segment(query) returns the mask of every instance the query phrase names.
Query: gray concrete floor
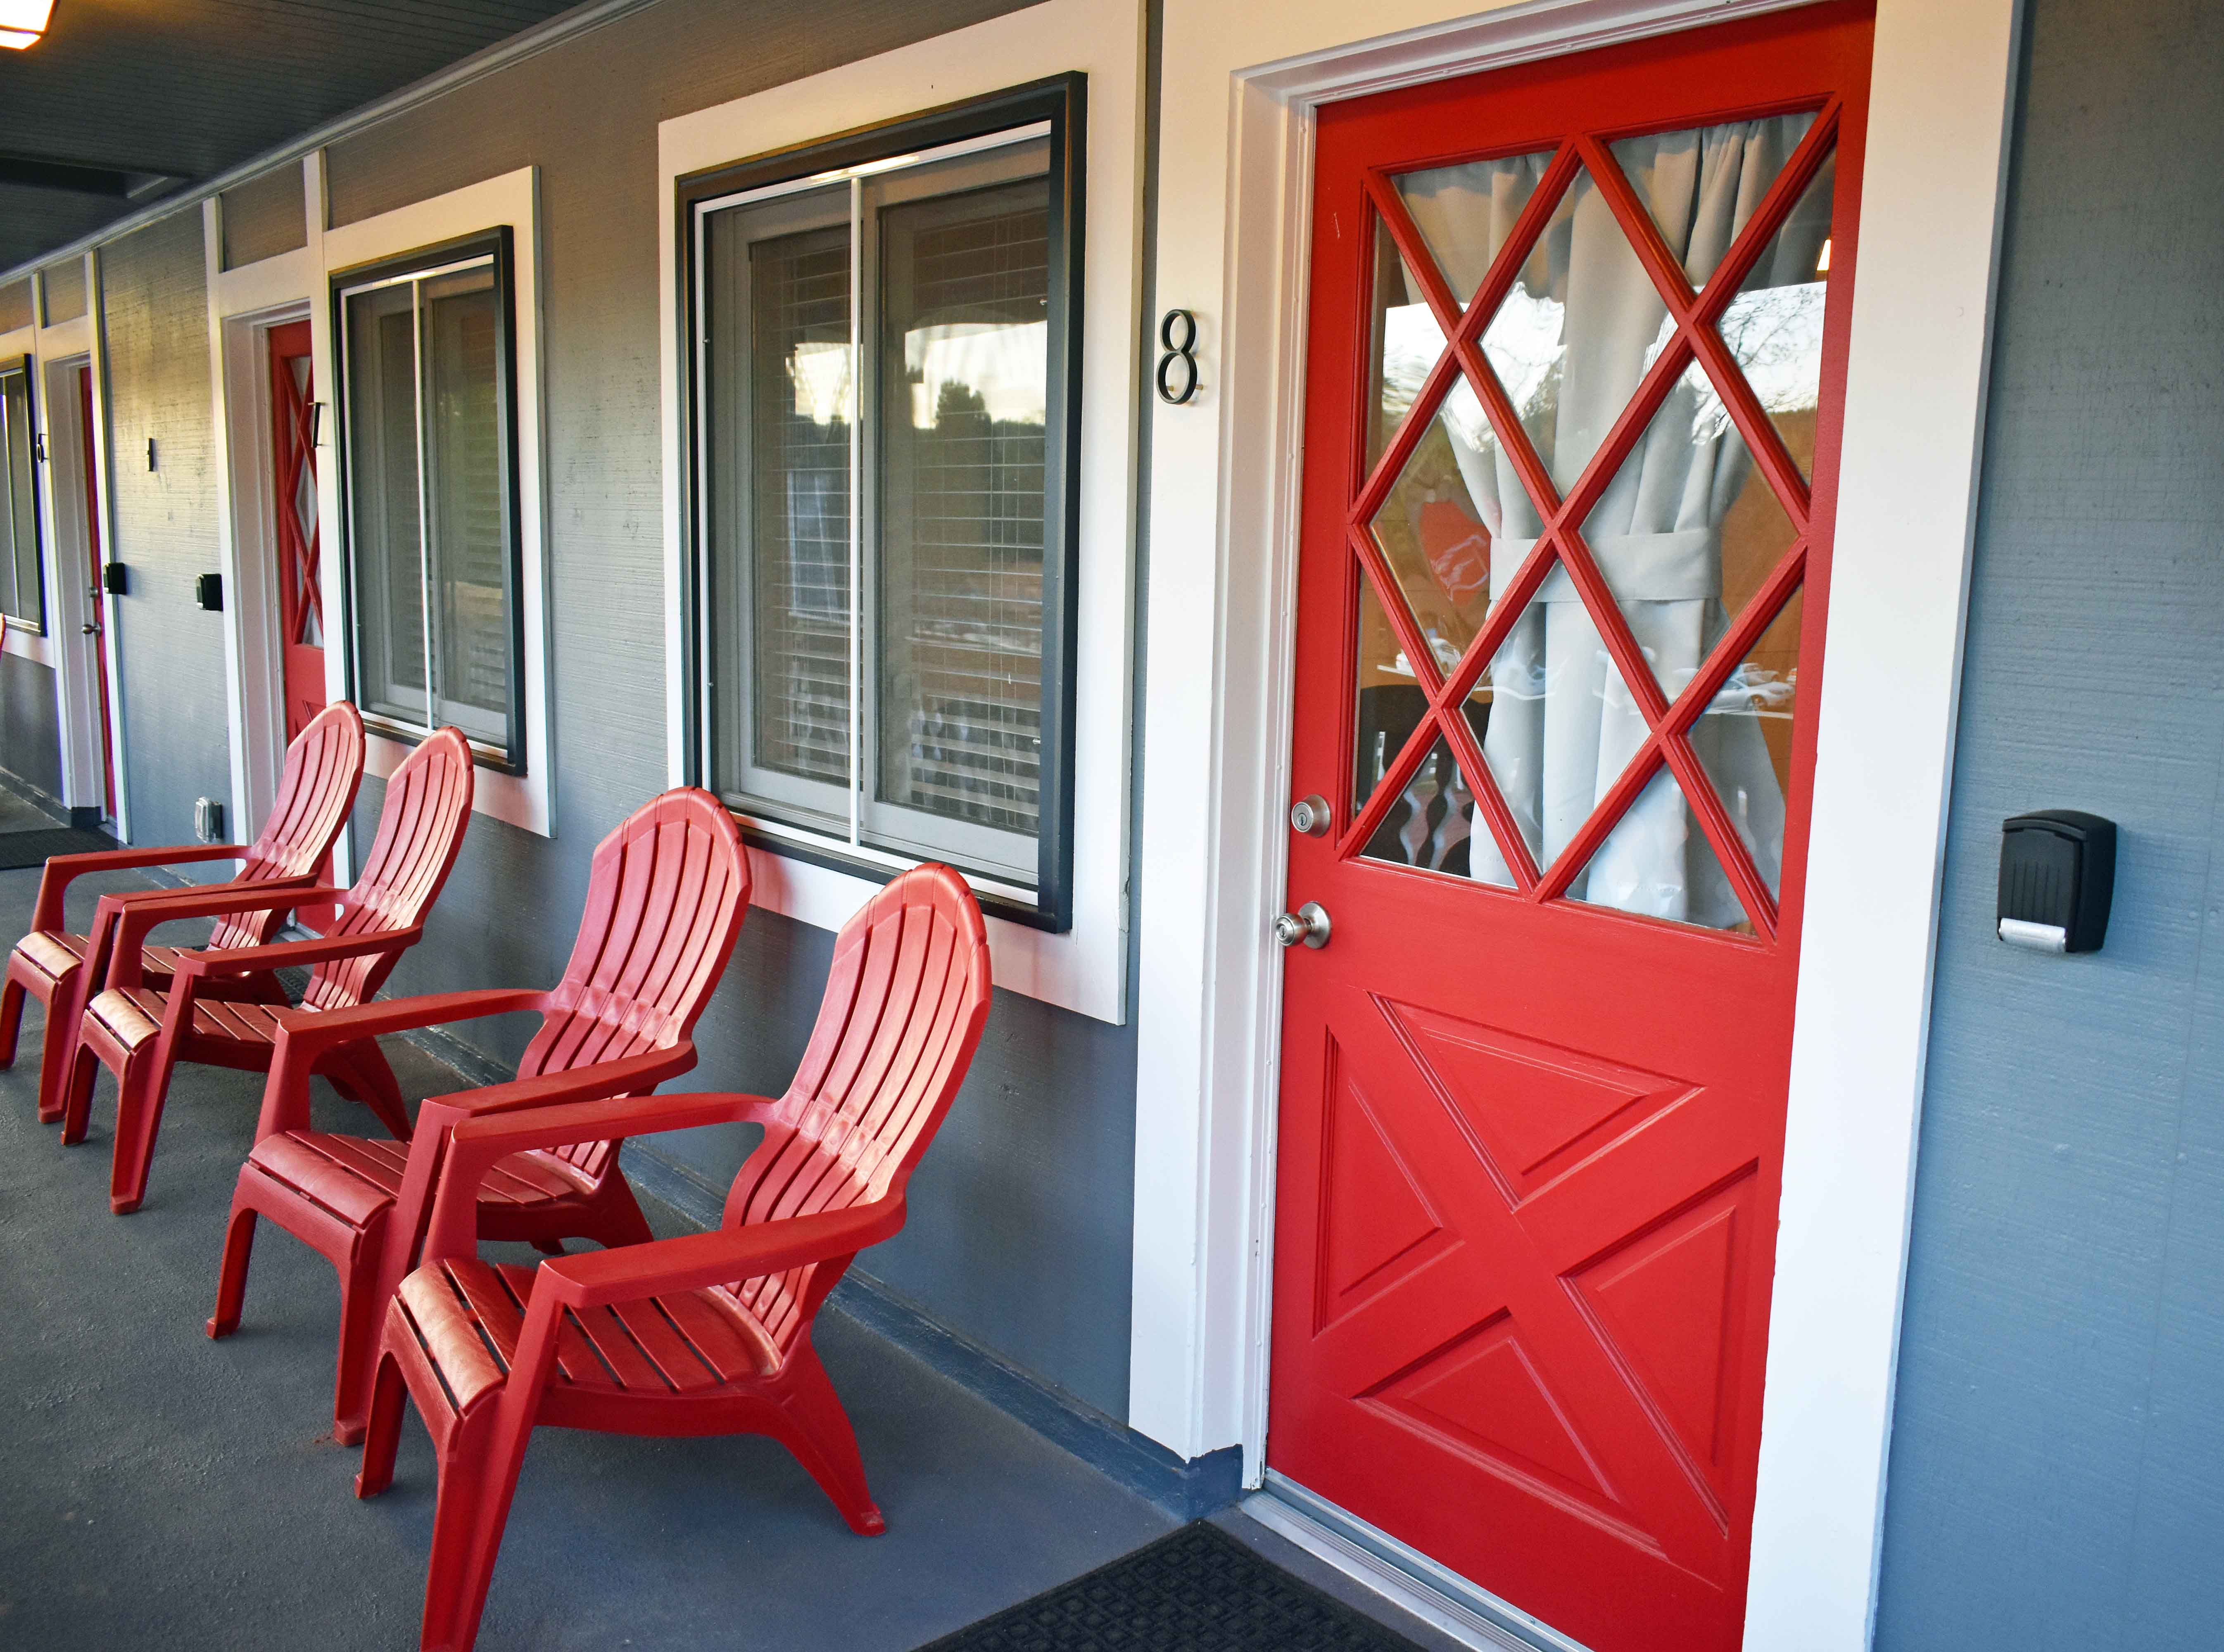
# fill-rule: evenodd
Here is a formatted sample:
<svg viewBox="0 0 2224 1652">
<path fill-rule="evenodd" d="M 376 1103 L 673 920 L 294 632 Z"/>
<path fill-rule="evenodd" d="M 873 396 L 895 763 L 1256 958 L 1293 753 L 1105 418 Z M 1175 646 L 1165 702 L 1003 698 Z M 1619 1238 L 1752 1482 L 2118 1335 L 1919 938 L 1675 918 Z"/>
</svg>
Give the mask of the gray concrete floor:
<svg viewBox="0 0 2224 1652">
<path fill-rule="evenodd" d="M 327 1438 L 337 1283 L 323 1259 L 267 1223 L 261 1231 L 241 1333 L 218 1344 L 204 1336 L 223 1221 L 237 1165 L 251 1141 L 261 1081 L 242 1074 L 182 1068 L 174 1081 L 148 1199 L 136 1215 L 112 1217 L 105 1203 L 113 1095 L 104 1074 L 87 1142 L 66 1151 L 35 1119 L 38 1017 L 32 1010 L 16 1066 L 0 1075 L 0 1648 L 389 1649 L 414 1646 L 434 1498 L 430 1443 L 412 1416 L 391 1491 L 366 1504 L 351 1495 L 357 1454 Z M 853 1416 L 888 1534 L 855 1538 L 785 1451 L 764 1440 L 646 1441 L 548 1429 L 530 1448 L 480 1638 L 483 1649 L 910 1649 L 1113 1559 L 1172 1528 L 1172 1519 L 926 1365 L 835 1313 L 821 1318 L 818 1346 Z M 408 1045 L 389 1050 L 412 1099 L 456 1088 L 453 1072 Z M 0 946 L 26 926 L 38 873 L 0 872 Z M 1239 1515 L 1229 1527 L 1306 1575 L 1326 1570 Z M 1338 1591 L 1431 1648 L 1449 1644 L 1349 1586 Z M 376 1128 L 326 1091 L 316 1100 L 320 1128 Z M 653 1224 L 679 1232 L 681 1218 L 652 1206 Z M 80 928 L 102 884 L 86 880 Z"/>
</svg>

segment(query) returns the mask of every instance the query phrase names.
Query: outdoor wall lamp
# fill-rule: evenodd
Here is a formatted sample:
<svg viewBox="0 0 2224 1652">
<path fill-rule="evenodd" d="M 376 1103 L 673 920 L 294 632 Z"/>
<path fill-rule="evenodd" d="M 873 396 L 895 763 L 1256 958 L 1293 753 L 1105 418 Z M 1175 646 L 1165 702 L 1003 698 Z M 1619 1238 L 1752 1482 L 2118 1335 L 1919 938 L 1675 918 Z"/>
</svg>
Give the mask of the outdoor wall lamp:
<svg viewBox="0 0 2224 1652">
<path fill-rule="evenodd" d="M 22 50 L 36 43 L 47 30 L 54 0 L 0 0 L 0 48 Z"/>
</svg>

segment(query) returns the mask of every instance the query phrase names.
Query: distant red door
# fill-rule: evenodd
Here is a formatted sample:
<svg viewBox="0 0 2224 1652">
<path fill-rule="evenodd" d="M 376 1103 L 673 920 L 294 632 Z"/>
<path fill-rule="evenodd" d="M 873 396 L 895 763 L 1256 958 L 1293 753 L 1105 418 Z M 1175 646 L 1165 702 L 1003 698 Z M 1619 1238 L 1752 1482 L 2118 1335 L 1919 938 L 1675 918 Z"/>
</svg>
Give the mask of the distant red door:
<svg viewBox="0 0 2224 1652">
<path fill-rule="evenodd" d="M 289 741 L 324 708 L 327 694 L 319 572 L 318 482 L 311 407 L 314 400 L 310 325 L 305 320 L 269 331 L 275 538 L 287 733 Z"/>
<path fill-rule="evenodd" d="M 93 637 L 93 668 L 99 708 L 100 758 L 104 817 L 111 822 L 117 818 L 103 590 L 103 551 L 100 536 L 91 373 L 89 367 L 77 369 L 82 456 L 85 538 L 88 551 L 89 611 L 91 617 L 85 628 Z"/>
<path fill-rule="evenodd" d="M 1286 955 L 1268 1466 L 1599 1652 L 1728 1652 L 1740 1643 L 1751 1535 L 1870 35 L 1867 7 L 1837 3 L 1329 106 L 1318 121 L 1293 748 L 1295 791 L 1328 799 L 1326 832 L 1292 835 L 1288 900 L 1326 909 L 1327 943 Z"/>
</svg>

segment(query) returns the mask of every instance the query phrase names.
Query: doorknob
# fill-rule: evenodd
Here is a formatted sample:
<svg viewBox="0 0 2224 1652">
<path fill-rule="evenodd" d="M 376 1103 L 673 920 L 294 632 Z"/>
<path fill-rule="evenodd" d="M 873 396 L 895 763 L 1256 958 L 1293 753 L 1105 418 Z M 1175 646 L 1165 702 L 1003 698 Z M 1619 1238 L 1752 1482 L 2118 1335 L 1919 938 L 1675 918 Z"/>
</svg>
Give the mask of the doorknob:
<svg viewBox="0 0 2224 1652">
<path fill-rule="evenodd" d="M 87 623 L 81 626 L 81 632 L 85 634 L 98 634 L 99 628 L 96 624 Z"/>
<path fill-rule="evenodd" d="M 1273 936 L 1281 946 L 1289 948 L 1301 942 L 1309 948 L 1317 949 L 1325 946 L 1330 938 L 1331 924 L 1329 914 L 1317 902 L 1307 902 L 1294 913 L 1285 912 L 1275 920 L 1273 928 Z"/>
</svg>

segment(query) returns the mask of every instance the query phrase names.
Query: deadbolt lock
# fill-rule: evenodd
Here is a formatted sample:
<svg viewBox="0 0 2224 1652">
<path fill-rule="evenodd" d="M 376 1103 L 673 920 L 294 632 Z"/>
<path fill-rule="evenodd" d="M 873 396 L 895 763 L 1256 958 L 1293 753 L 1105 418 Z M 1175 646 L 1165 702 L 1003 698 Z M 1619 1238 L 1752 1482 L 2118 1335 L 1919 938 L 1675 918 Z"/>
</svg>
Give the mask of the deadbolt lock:
<svg viewBox="0 0 2224 1652">
<path fill-rule="evenodd" d="M 1299 833 L 1311 837 L 1326 835 L 1331 824 L 1330 807 L 1324 798 L 1315 794 L 1304 798 L 1292 805 L 1290 813 L 1291 826 Z"/>
</svg>

